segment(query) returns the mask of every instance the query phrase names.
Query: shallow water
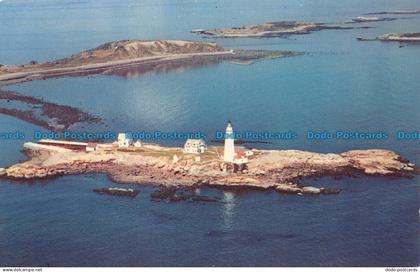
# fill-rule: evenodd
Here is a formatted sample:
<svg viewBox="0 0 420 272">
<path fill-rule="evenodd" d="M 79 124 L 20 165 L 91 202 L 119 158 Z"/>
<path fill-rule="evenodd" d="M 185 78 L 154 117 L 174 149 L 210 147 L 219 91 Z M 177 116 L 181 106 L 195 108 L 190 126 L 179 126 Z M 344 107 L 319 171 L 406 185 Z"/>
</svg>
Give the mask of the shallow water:
<svg viewBox="0 0 420 272">
<path fill-rule="evenodd" d="M 173 203 L 151 202 L 149 195 L 153 189 L 146 187 L 136 199 L 96 195 L 91 189 L 116 185 L 102 175 L 64 177 L 47 183 L 24 184 L 0 182 L 0 265 L 83 266 L 200 266 L 204 265 L 229 266 L 415 266 L 419 264 L 419 177 L 413 180 L 363 177 L 356 179 L 305 181 L 309 184 L 345 188 L 341 195 L 309 197 L 286 196 L 271 192 L 230 193 L 217 190 L 203 190 L 203 194 L 215 194 L 226 198 L 227 204 Z M 218 64 L 189 69 L 180 69 L 137 77 L 99 76 L 80 78 L 64 78 L 25 83 L 4 88 L 58 103 L 77 107 L 104 118 L 104 123 L 87 127 L 82 124 L 71 130 L 154 131 L 205 132 L 212 139 L 216 131 L 223 129 L 228 119 L 232 120 L 236 131 L 297 131 L 298 139 L 253 145 L 260 148 L 275 149 L 301 149 L 322 152 L 342 152 L 350 149 L 385 148 L 393 150 L 416 163 L 420 163 L 420 141 L 396 141 L 395 134 L 398 130 L 419 131 L 419 115 L 420 83 L 418 74 L 420 46 L 411 44 L 401 48 L 396 43 L 356 42 L 356 36 L 373 37 L 384 33 L 418 31 L 420 16 L 408 16 L 412 19 L 372 23 L 373 29 L 333 30 L 286 38 L 258 39 L 205 39 L 215 41 L 228 48 L 290 50 L 305 52 L 303 56 L 257 62 L 251 65 Z M 251 1 L 176 1 L 127 1 L 123 3 L 116 1 L 11 1 L 5 0 L 0 5 L 0 63 L 24 63 L 34 59 L 41 61 L 67 56 L 111 40 L 130 38 L 151 39 L 202 39 L 188 31 L 197 28 L 212 28 L 284 20 L 303 20 L 323 22 L 346 21 L 367 12 L 389 10 L 406 10 L 419 8 L 417 1 L 316 1 L 259 1 L 258 5 L 250 5 Z M 366 141 L 348 140 L 308 141 L 305 136 L 307 130 L 381 131 L 389 133 L 389 140 Z M 24 140 L 14 141 L 0 141 L 0 166 L 9 165 L 25 158 L 20 152 Z M 39 128 L 10 117 L 0 116 L 0 132 L 23 131 L 30 140 L 33 131 Z M 184 141 L 156 141 L 168 145 L 182 145 Z"/>
</svg>

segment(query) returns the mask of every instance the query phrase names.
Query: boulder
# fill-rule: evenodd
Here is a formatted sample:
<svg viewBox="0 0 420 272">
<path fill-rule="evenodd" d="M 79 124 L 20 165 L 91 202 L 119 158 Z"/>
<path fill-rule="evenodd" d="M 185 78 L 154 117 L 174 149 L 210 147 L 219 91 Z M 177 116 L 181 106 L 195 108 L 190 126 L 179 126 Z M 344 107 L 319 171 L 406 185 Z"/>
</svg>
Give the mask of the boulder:
<svg viewBox="0 0 420 272">
<path fill-rule="evenodd" d="M 322 194 L 339 194 L 342 190 L 343 189 L 337 188 L 320 188 Z"/>
<path fill-rule="evenodd" d="M 303 191 L 302 189 L 292 185 L 282 184 L 281 184 L 276 187 L 276 191 L 281 192 L 279 193 L 295 194 L 302 193 Z"/>
<path fill-rule="evenodd" d="M 306 194 L 319 194 L 321 193 L 321 189 L 320 188 L 312 187 L 303 187 L 302 190 L 303 193 Z"/>
<path fill-rule="evenodd" d="M 24 175 L 25 179 L 31 179 L 35 177 L 36 176 L 32 173 L 27 173 L 25 174 Z"/>
<path fill-rule="evenodd" d="M 163 161 L 161 161 L 157 163 L 156 167 L 158 168 L 162 168 L 166 166 L 166 163 Z"/>
<path fill-rule="evenodd" d="M 198 166 L 194 165 L 192 166 L 191 166 L 189 170 L 189 174 L 194 175 L 198 175 L 200 174 L 200 170 Z"/>
<path fill-rule="evenodd" d="M 178 162 L 179 162 L 180 158 L 176 155 L 173 155 L 173 158 L 172 163 L 174 164 Z"/>
<path fill-rule="evenodd" d="M 47 174 L 45 173 L 40 173 L 36 176 L 38 176 L 38 178 L 46 178 L 47 176 Z"/>
<path fill-rule="evenodd" d="M 6 169 L 2 168 L 0 168 L 0 176 L 3 176 L 7 174 L 7 173 Z"/>
</svg>

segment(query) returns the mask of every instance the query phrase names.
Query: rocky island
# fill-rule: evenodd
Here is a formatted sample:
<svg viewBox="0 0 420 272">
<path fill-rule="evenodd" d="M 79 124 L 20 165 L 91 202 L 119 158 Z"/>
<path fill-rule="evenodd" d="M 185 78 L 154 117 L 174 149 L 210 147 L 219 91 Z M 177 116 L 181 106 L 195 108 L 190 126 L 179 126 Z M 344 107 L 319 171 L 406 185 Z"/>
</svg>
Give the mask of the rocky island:
<svg viewBox="0 0 420 272">
<path fill-rule="evenodd" d="M 407 42 L 420 42 L 420 33 L 392 33 L 388 34 L 382 35 L 378 37 L 378 40 L 383 41 L 388 41 Z"/>
<path fill-rule="evenodd" d="M 297 182 L 304 178 L 327 176 L 352 176 L 356 174 L 375 176 L 388 176 L 411 177 L 416 173 L 414 165 L 403 159 L 397 154 L 391 151 L 378 149 L 360 150 L 354 150 L 338 154 L 324 154 L 295 150 L 261 150 L 253 149 L 245 167 L 237 171 L 222 159 L 223 147 L 217 146 L 209 146 L 202 154 L 188 154 L 181 148 L 167 147 L 151 144 L 145 144 L 141 146 L 119 147 L 117 143 L 87 145 L 86 149 L 73 149 L 66 148 L 66 142 L 42 141 L 38 143 L 25 143 L 25 150 L 29 157 L 28 160 L 0 170 L 0 176 L 10 179 L 19 180 L 35 180 L 63 175 L 90 173 L 107 173 L 114 182 L 158 185 L 168 187 L 193 187 L 205 186 L 227 188 L 245 188 L 265 190 L 276 190 L 283 193 L 300 194 L 321 194 L 338 193 L 340 190 L 302 186 Z M 81 142 L 76 145 L 82 146 Z"/>
<path fill-rule="evenodd" d="M 420 14 L 420 9 L 415 9 L 417 10 L 412 10 L 388 11 L 375 12 L 365 13 L 365 15 L 413 15 Z"/>
<path fill-rule="evenodd" d="M 352 21 L 345 23 L 363 23 L 374 22 L 391 21 L 397 20 L 399 18 L 387 17 L 367 16 L 359 16 L 357 17 L 352 19 Z"/>
<path fill-rule="evenodd" d="M 355 27 L 335 25 L 330 24 L 309 22 L 289 21 L 281 21 L 279 22 L 271 22 L 260 24 L 247 26 L 235 27 L 220 29 L 209 29 L 211 30 L 199 29 L 193 30 L 190 32 L 204 35 L 211 36 L 227 38 L 252 38 L 275 37 L 283 37 L 296 34 L 308 34 L 314 31 L 317 31 L 331 29 L 352 29 Z"/>
<path fill-rule="evenodd" d="M 420 41 L 420 33 L 388 33 L 390 34 L 385 34 L 377 37 L 375 38 L 368 38 L 358 37 L 357 39 L 360 41 L 374 41 L 376 40 L 386 42 L 402 42 L 415 43 L 419 43 Z"/>
<path fill-rule="evenodd" d="M 206 61 L 210 62 L 233 61 L 249 61 L 258 59 L 286 57 L 298 55 L 299 53 L 287 51 L 243 50 L 229 50 L 221 47 L 214 43 L 192 41 L 174 40 L 157 40 L 153 41 L 135 40 L 122 40 L 124 41 L 109 42 L 97 47 L 63 59 L 41 63 L 34 61 L 24 65 L 0 65 L 0 85 L 17 83 L 27 81 L 65 76 L 82 76 L 101 73 L 110 74 L 117 74 L 124 70 L 131 69 L 147 71 L 152 71 L 163 65 L 189 65 Z"/>
</svg>

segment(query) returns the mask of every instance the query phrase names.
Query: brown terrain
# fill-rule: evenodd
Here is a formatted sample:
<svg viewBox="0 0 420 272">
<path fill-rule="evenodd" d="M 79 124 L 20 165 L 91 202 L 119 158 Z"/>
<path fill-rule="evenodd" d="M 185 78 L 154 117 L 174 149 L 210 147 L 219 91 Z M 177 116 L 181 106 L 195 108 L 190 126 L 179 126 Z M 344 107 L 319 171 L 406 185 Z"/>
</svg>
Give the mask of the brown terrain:
<svg viewBox="0 0 420 272">
<path fill-rule="evenodd" d="M 415 174 L 414 165 L 404 160 L 397 154 L 391 151 L 378 149 L 362 150 L 354 150 L 339 154 L 324 154 L 295 150 L 254 150 L 246 169 L 238 174 L 226 169 L 226 165 L 219 156 L 222 152 L 222 147 L 211 146 L 206 153 L 200 155 L 184 154 L 181 148 L 170 148 L 153 145 L 146 145 L 140 148 L 133 147 L 121 149 L 114 144 L 107 144 L 99 145 L 98 149 L 92 152 L 74 151 L 58 147 L 26 142 L 25 147 L 30 160 L 0 170 L 0 175 L 11 179 L 22 180 L 35 180 L 62 175 L 89 173 L 106 173 L 116 182 L 160 185 L 168 187 L 181 186 L 181 187 L 206 186 L 229 188 L 274 189 L 282 193 L 303 194 L 321 194 L 336 193 L 340 191 L 321 188 L 300 186 L 298 181 L 304 178 L 327 176 L 350 176 L 357 175 L 410 177 Z"/>
<path fill-rule="evenodd" d="M 128 73 L 127 70 L 132 69 L 143 72 L 149 70 L 153 71 L 159 69 L 165 65 L 176 66 L 180 64 L 191 65 L 205 61 L 214 61 L 216 62 L 228 60 L 233 61 L 246 61 L 267 58 L 274 58 L 298 55 L 297 53 L 288 51 L 241 50 L 235 51 L 225 49 L 214 43 L 174 40 L 158 40 L 154 41 L 132 40 L 125 40 L 123 41 L 109 42 L 90 50 L 85 51 L 67 58 L 41 63 L 34 61 L 24 65 L 0 65 L 0 85 L 10 84 L 33 80 L 44 79 L 65 76 L 81 76 L 101 73 L 110 74 Z"/>
</svg>

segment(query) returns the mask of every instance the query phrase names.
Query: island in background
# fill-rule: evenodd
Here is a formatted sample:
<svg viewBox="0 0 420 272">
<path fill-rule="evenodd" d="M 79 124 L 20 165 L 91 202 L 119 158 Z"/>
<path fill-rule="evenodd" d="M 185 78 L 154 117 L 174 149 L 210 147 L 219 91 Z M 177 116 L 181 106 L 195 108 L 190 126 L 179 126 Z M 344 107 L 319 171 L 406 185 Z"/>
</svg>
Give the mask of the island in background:
<svg viewBox="0 0 420 272">
<path fill-rule="evenodd" d="M 283 37 L 298 34 L 308 34 L 314 31 L 317 31 L 331 29 L 353 29 L 357 27 L 334 25 L 330 24 L 309 22 L 289 21 L 281 21 L 277 22 L 270 22 L 261 24 L 246 26 L 217 29 L 197 29 L 190 31 L 193 33 L 216 37 L 229 38 L 252 38 L 275 37 Z M 361 27 L 365 29 L 369 27 Z"/>
<path fill-rule="evenodd" d="M 122 41 L 110 42 L 90 50 L 85 51 L 67 58 L 41 63 L 34 61 L 24 65 L 0 65 L 0 85 L 12 84 L 27 81 L 65 76 L 82 76 L 101 73 L 110 74 L 120 74 L 128 70 L 133 69 L 138 72 L 153 71 L 161 69 L 165 65 L 172 66 L 202 64 L 208 62 L 216 62 L 227 61 L 246 62 L 259 59 L 276 58 L 294 56 L 301 54 L 300 53 L 288 51 L 246 50 L 231 50 L 225 49 L 213 43 L 193 41 L 171 40 L 158 40 L 154 41 L 132 40 L 126 40 Z"/>
<path fill-rule="evenodd" d="M 420 9 L 416 9 L 416 10 L 397 11 L 388 11 L 374 12 L 366 13 L 363 15 L 413 15 L 420 14 Z"/>
<path fill-rule="evenodd" d="M 374 41 L 393 42 L 397 42 L 416 43 L 420 43 L 420 32 L 416 33 L 391 33 L 382 35 L 375 38 L 369 38 L 357 37 L 357 40 L 362 41 Z"/>
</svg>

